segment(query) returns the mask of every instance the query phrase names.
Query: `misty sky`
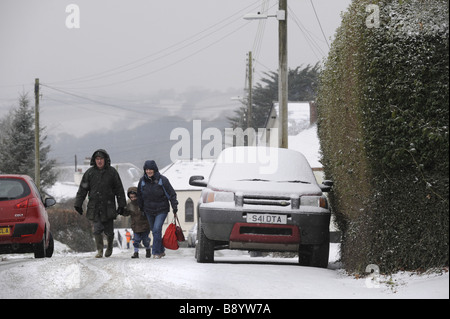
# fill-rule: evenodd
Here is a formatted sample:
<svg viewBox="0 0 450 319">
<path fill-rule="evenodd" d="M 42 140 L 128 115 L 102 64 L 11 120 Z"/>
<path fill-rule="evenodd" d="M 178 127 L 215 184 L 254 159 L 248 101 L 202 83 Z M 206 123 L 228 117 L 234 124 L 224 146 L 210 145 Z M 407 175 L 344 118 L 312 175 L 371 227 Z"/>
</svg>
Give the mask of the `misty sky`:
<svg viewBox="0 0 450 319">
<path fill-rule="evenodd" d="M 228 107 L 239 104 L 231 100 L 236 90 L 244 90 L 247 52 L 252 51 L 254 55 L 255 83 L 262 77 L 264 72 L 277 70 L 278 60 L 278 21 L 273 17 L 264 22 L 248 21 L 242 18 L 244 14 L 257 12 L 266 7 L 269 14 L 277 12 L 278 0 L 169 0 L 161 1 L 139 0 L 0 0 L 0 118 L 17 102 L 19 93 L 28 92 L 34 106 L 33 82 L 35 78 L 40 78 L 42 98 L 41 105 L 43 112 L 41 119 L 50 129 L 49 134 L 65 131 L 72 133 L 83 124 L 96 125 L 81 119 L 92 112 L 112 123 L 122 117 L 139 120 L 140 114 L 149 117 L 163 115 L 172 107 L 174 112 L 177 106 L 157 107 L 141 113 L 139 107 L 144 107 L 152 96 L 166 92 L 167 100 L 173 93 L 187 92 L 195 88 L 222 92 Z M 289 42 L 288 64 L 290 68 L 319 62 L 326 57 L 336 29 L 340 24 L 340 14 L 347 9 L 352 0 L 311 0 L 288 0 L 289 12 L 288 28 Z M 80 28 L 67 28 L 66 21 L 69 15 L 65 9 L 70 4 L 75 4 L 79 7 Z M 323 29 L 324 36 L 319 25 L 319 20 Z M 134 108 L 131 114 L 127 108 Z"/>
</svg>

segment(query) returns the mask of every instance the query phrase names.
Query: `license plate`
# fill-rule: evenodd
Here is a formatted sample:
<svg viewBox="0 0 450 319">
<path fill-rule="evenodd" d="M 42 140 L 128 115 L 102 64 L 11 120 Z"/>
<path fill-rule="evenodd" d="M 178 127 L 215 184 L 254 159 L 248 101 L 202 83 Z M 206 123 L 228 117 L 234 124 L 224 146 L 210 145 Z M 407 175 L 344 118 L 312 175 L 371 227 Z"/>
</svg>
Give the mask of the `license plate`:
<svg viewBox="0 0 450 319">
<path fill-rule="evenodd" d="M 3 235 L 10 235 L 10 228 L 8 227 L 0 227 L 0 236 Z"/>
<path fill-rule="evenodd" d="M 287 224 L 287 216 L 285 215 L 269 214 L 258 214 L 248 213 L 247 216 L 247 222 L 250 223 L 256 223 L 275 224 Z"/>
</svg>

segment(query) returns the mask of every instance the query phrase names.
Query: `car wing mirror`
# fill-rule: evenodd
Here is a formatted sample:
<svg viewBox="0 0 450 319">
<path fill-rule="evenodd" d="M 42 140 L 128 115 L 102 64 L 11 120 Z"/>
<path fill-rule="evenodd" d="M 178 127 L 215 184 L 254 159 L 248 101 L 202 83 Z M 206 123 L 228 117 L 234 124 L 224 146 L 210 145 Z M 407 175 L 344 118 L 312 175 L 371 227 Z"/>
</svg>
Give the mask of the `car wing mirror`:
<svg viewBox="0 0 450 319">
<path fill-rule="evenodd" d="M 45 207 L 49 207 L 54 205 L 56 204 L 56 200 L 54 198 L 50 197 L 49 197 L 45 199 L 44 204 Z"/>
<path fill-rule="evenodd" d="M 332 188 L 333 184 L 333 181 L 329 180 L 325 180 L 318 186 L 321 188 L 322 192 L 330 192 Z"/>
<path fill-rule="evenodd" d="M 189 180 L 189 184 L 193 186 L 204 187 L 208 186 L 207 185 L 207 181 L 205 181 L 204 176 L 191 176 Z"/>
</svg>

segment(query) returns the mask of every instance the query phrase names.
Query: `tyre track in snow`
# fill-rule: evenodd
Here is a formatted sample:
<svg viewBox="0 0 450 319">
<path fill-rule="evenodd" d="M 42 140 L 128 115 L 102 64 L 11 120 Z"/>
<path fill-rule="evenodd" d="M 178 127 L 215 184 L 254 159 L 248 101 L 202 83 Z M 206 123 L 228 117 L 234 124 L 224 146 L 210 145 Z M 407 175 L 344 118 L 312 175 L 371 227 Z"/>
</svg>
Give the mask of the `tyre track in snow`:
<svg viewBox="0 0 450 319">
<path fill-rule="evenodd" d="M 13 259 L 11 260 L 6 257 L 0 256 L 0 295 L 0 299 L 13 297 L 8 295 L 1 294 L 4 291 L 8 291 L 14 287 L 14 286 L 23 282 L 24 278 L 23 274 L 19 271 L 25 266 L 24 264 L 28 262 L 32 261 L 32 259 Z M 22 292 L 19 292 L 18 298 L 22 298 L 26 295 Z"/>
<path fill-rule="evenodd" d="M 63 298 L 106 298 L 154 298 L 153 294 L 146 293 L 146 285 L 141 276 L 140 271 L 134 270 L 132 266 L 138 263 L 142 264 L 150 260 L 141 260 L 131 259 L 128 252 L 119 251 L 113 253 L 112 257 L 98 259 L 91 256 L 79 259 L 80 264 L 83 266 L 81 272 L 81 280 L 82 284 L 79 288 L 72 291 Z"/>
<path fill-rule="evenodd" d="M 29 254 L 0 256 L 0 299 L 22 299 L 33 298 L 56 299 L 98 299 L 102 298 L 129 299 L 135 298 L 158 299 L 183 299 L 214 298 L 237 299 L 320 298 L 324 299 L 333 298 L 434 298 L 448 298 L 448 273 L 413 277 L 409 274 L 397 274 L 397 281 L 396 291 L 392 292 L 392 285 L 382 284 L 379 289 L 368 289 L 365 280 L 358 280 L 345 274 L 336 267 L 325 269 L 298 266 L 295 259 L 251 257 L 241 252 L 229 251 L 217 252 L 216 262 L 211 264 L 198 264 L 194 258 L 194 249 L 180 249 L 176 251 L 169 251 L 164 259 L 150 259 L 146 258 L 130 259 L 132 251 L 116 249 L 111 257 L 98 259 L 94 257 L 95 253 L 78 253 L 56 254 L 51 258 L 35 259 Z"/>
<path fill-rule="evenodd" d="M 88 266 L 92 276 L 97 276 L 93 285 L 82 289 L 77 293 L 82 299 L 89 295 L 93 295 L 97 298 L 125 298 L 142 299 L 183 298 L 189 295 L 189 290 L 185 287 L 180 286 L 168 280 L 170 275 L 166 263 L 168 260 L 158 260 L 142 257 L 138 259 L 131 259 L 130 251 L 118 251 L 108 258 L 102 258 L 102 260 L 86 259 L 82 263 Z"/>
<path fill-rule="evenodd" d="M 17 259 L 8 260 L 0 263 L 0 276 L 2 280 L 0 281 L 0 297 L 5 298 L 64 298 L 66 293 L 79 286 L 80 282 L 80 268 L 78 264 L 78 257 L 66 256 L 56 256 L 52 258 L 35 259 L 24 254 L 22 258 L 18 257 Z M 1 293 L 2 292 L 14 286 L 23 287 L 27 289 L 13 290 L 17 293 L 13 296 L 5 295 L 4 297 Z"/>
<path fill-rule="evenodd" d="M 79 263 L 81 264 L 79 281 L 80 285 L 74 289 L 64 297 L 66 298 L 75 299 L 80 298 L 84 299 L 89 298 L 104 298 L 102 292 L 104 287 L 110 279 L 111 275 L 107 271 L 103 270 L 102 260 L 96 259 L 91 256 L 89 257 L 78 258 Z"/>
<path fill-rule="evenodd" d="M 193 293 L 188 287 L 174 283 L 168 268 L 167 262 L 179 264 L 179 261 L 167 259 L 159 260 L 145 258 L 131 259 L 130 251 L 116 250 L 111 257 L 98 259 L 94 257 L 95 253 L 70 254 L 56 255 L 51 258 L 35 259 L 28 255 L 9 257 L 3 257 L 0 261 L 0 298 L 34 298 L 79 299 L 105 299 L 114 298 L 127 299 L 131 298 L 140 299 L 183 298 Z M 14 296 L 1 292 L 14 291 Z M 27 287 L 27 289 L 18 289 L 14 287 Z"/>
<path fill-rule="evenodd" d="M 187 276 L 183 269 L 187 266 L 185 260 L 181 259 L 179 255 L 171 256 L 171 254 L 160 260 L 146 258 L 142 256 L 138 259 L 131 259 L 131 252 L 124 250 L 113 251 L 113 255 L 108 258 L 95 259 L 92 255 L 78 259 L 81 266 L 81 284 L 79 288 L 73 290 L 61 298 L 92 298 L 149 299 L 165 299 L 169 298 L 174 299 L 195 298 L 199 296 L 206 298 L 210 296 L 209 292 L 202 291 L 198 286 L 198 281 L 189 276 Z M 194 252 L 189 250 L 188 253 L 189 260 L 188 264 L 194 263 L 194 267 L 200 266 L 194 260 L 192 256 Z"/>
</svg>

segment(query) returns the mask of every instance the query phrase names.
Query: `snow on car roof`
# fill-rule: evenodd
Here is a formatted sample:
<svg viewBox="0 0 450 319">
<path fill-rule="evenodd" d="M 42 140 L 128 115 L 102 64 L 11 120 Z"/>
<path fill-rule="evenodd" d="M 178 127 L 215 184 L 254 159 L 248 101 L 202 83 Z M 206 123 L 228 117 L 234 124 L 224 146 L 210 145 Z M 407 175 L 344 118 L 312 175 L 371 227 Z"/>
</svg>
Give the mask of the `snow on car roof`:
<svg viewBox="0 0 450 319">
<path fill-rule="evenodd" d="M 277 181 L 290 181 L 299 180 L 311 183 L 316 183 L 314 175 L 308 162 L 303 154 L 294 150 L 266 147 L 231 147 L 224 150 L 219 156 L 215 167 L 211 176 L 213 180 L 231 180 L 254 179 L 259 179 Z"/>
<path fill-rule="evenodd" d="M 293 150 L 267 147 L 231 147 L 224 150 L 219 156 L 210 177 L 208 185 L 213 189 L 224 190 L 231 190 L 245 193 L 260 194 L 270 193 L 289 196 L 296 194 L 319 194 L 321 191 L 317 184 L 315 177 L 304 155 L 299 152 Z"/>
</svg>

